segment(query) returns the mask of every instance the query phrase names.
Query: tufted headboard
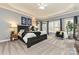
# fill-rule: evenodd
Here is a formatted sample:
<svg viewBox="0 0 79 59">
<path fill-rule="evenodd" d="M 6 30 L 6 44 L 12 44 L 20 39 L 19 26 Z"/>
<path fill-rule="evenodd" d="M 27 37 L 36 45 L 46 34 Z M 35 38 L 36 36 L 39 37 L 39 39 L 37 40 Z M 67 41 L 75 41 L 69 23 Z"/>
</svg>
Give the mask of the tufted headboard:
<svg viewBox="0 0 79 59">
<path fill-rule="evenodd" d="M 18 25 L 17 30 L 18 28 L 17 32 L 19 33 L 20 30 L 24 30 L 24 33 L 23 31 L 22 36 L 23 38 L 28 31 L 29 33 L 29 26 L 26 26 Z"/>
</svg>

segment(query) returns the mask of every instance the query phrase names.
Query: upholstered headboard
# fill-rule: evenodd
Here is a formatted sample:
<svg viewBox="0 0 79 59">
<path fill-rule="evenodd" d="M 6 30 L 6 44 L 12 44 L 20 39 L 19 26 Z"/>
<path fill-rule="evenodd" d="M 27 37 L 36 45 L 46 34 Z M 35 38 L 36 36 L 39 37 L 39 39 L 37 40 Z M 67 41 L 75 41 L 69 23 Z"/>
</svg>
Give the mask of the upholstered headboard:
<svg viewBox="0 0 79 59">
<path fill-rule="evenodd" d="M 20 30 L 24 30 L 24 33 L 23 31 L 22 36 L 23 38 L 28 31 L 29 33 L 29 26 L 26 26 L 18 25 L 17 29 L 19 30 L 17 32 L 19 33 Z"/>
</svg>

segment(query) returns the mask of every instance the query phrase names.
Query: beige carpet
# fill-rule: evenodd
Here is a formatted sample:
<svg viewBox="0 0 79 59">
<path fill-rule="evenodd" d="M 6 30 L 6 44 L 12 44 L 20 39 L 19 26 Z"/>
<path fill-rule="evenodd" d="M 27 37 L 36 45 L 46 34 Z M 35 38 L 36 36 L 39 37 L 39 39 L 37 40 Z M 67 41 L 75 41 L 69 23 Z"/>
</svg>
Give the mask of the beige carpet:
<svg viewBox="0 0 79 59">
<path fill-rule="evenodd" d="M 76 49 L 74 47 L 74 42 L 76 41 L 67 39 L 62 40 L 53 36 L 54 35 L 50 35 L 49 34 L 48 39 L 36 44 L 29 48 L 27 48 L 27 46 L 22 42 L 20 40 L 14 41 L 10 42 L 12 41 L 1 43 L 0 44 L 0 54 L 3 55 L 76 55 L 77 53 L 76 54 Z"/>
</svg>

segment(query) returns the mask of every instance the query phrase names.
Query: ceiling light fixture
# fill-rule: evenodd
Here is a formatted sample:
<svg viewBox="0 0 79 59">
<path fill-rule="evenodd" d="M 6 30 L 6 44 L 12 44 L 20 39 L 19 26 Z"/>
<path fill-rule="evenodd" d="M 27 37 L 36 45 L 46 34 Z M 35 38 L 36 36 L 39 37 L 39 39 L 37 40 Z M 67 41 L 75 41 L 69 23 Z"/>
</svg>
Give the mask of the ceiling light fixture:
<svg viewBox="0 0 79 59">
<path fill-rule="evenodd" d="M 47 4 L 45 3 L 38 3 L 38 5 L 39 9 L 44 10 L 47 6 Z"/>
</svg>

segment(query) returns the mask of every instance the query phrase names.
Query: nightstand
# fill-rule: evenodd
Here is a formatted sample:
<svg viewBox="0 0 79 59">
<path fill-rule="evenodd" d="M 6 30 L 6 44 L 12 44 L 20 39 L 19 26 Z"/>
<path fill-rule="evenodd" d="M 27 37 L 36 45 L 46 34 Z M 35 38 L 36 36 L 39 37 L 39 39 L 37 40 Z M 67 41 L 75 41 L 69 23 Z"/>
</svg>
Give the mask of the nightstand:
<svg viewBox="0 0 79 59">
<path fill-rule="evenodd" d="M 16 34 L 13 30 L 10 35 L 10 40 L 13 41 L 18 39 L 18 37 L 17 32 Z"/>
</svg>

